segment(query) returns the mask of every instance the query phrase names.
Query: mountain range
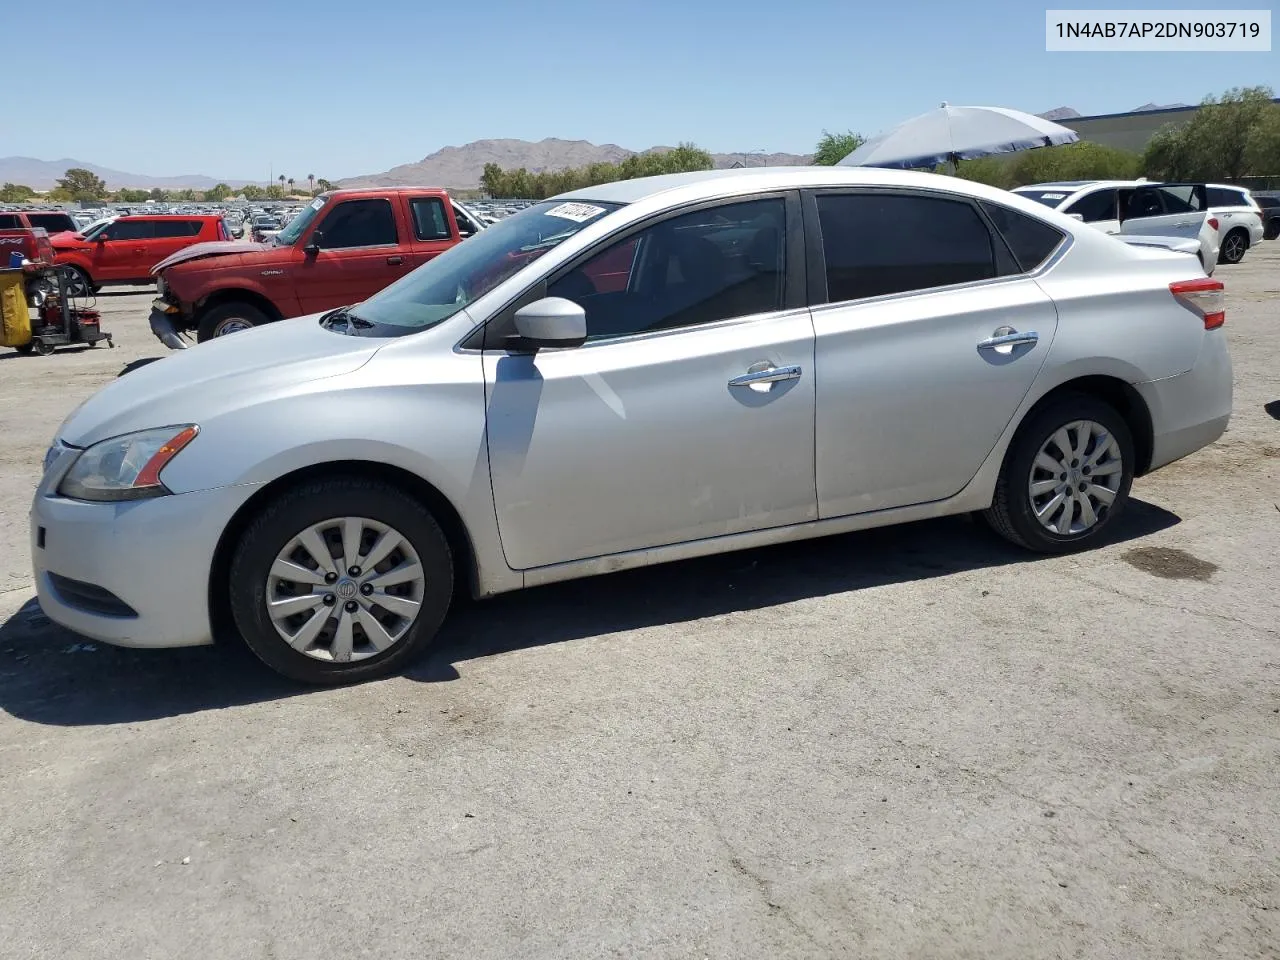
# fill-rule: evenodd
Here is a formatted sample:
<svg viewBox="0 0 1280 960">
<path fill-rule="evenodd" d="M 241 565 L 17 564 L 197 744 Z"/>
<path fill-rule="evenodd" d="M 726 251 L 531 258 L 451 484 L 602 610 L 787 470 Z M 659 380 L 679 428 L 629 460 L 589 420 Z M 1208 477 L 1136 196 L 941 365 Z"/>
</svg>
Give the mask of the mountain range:
<svg viewBox="0 0 1280 960">
<path fill-rule="evenodd" d="M 658 145 L 639 152 L 612 143 L 599 145 L 586 141 L 549 138 L 536 142 L 514 139 L 486 139 L 438 150 L 415 162 L 400 165 L 385 171 L 354 176 L 338 181 L 339 186 L 352 187 L 426 185 L 463 189 L 477 188 L 485 165 L 493 162 L 506 169 L 522 167 L 532 172 L 578 167 L 600 162 L 616 163 L 635 153 L 667 150 L 672 148 Z M 41 191 L 52 189 L 70 166 L 87 168 L 105 181 L 109 188 L 175 188 L 206 189 L 220 182 L 236 188 L 255 181 L 217 177 L 201 174 L 155 176 L 129 173 L 70 158 L 48 161 L 16 156 L 0 158 L 0 181 L 24 184 Z M 715 167 L 801 165 L 811 161 L 811 154 L 743 152 L 712 154 Z M 1038 115 L 1059 122 L 1078 118 L 1083 115 L 1070 106 L 1061 106 Z M 1184 103 L 1163 105 L 1147 103 L 1130 111 L 1137 113 L 1185 107 Z"/>
<path fill-rule="evenodd" d="M 631 155 L 673 149 L 665 146 L 652 147 L 645 151 L 636 151 L 614 144 L 597 145 L 587 141 L 547 138 L 535 143 L 516 139 L 485 139 L 459 146 L 447 146 L 414 163 L 404 164 L 383 172 L 350 177 L 338 182 L 343 187 L 383 187 L 417 184 L 430 184 L 456 188 L 477 188 L 485 165 L 491 163 L 510 169 L 523 167 L 533 173 L 584 166 L 596 163 L 617 163 Z M 723 153 L 712 155 L 716 168 L 732 167 L 735 163 L 745 166 L 803 165 L 811 161 L 811 155 L 783 153 Z"/>
</svg>

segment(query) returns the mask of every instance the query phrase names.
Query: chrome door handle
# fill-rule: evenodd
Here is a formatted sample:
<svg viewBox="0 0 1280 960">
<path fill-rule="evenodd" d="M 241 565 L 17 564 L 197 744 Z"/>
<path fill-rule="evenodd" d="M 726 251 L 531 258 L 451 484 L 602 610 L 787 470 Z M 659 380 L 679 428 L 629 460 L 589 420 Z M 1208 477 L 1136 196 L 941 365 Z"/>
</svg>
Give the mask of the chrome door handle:
<svg viewBox="0 0 1280 960">
<path fill-rule="evenodd" d="M 774 382 L 799 379 L 802 374 L 802 369 L 799 365 L 775 366 L 765 360 L 751 365 L 747 373 L 734 378 L 728 381 L 729 387 L 739 387 L 744 386 L 759 390 L 769 390 Z"/>
<path fill-rule="evenodd" d="M 389 256 L 386 261 L 388 265 L 397 266 L 403 264 L 403 257 L 397 255 L 395 256 Z"/>
<path fill-rule="evenodd" d="M 1021 345 L 1028 345 L 1037 343 L 1039 338 L 1038 333 L 1034 331 L 1021 332 L 1013 331 L 1008 333 L 990 337 L 978 342 L 977 346 L 981 350 L 991 349 L 1009 353 L 1013 347 Z"/>
</svg>

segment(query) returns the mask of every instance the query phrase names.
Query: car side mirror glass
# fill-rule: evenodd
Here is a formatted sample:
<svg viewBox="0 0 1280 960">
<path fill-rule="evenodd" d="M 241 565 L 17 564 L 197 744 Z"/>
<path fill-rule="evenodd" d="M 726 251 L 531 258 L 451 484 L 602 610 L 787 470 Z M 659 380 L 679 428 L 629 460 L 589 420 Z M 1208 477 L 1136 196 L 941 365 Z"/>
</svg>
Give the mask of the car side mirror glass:
<svg viewBox="0 0 1280 960">
<path fill-rule="evenodd" d="M 546 297 L 518 309 L 513 317 L 519 342 L 511 345 L 516 350 L 536 350 L 540 348 L 571 347 L 579 346 L 587 340 L 586 314 L 584 308 L 573 301 L 558 297 Z"/>
</svg>

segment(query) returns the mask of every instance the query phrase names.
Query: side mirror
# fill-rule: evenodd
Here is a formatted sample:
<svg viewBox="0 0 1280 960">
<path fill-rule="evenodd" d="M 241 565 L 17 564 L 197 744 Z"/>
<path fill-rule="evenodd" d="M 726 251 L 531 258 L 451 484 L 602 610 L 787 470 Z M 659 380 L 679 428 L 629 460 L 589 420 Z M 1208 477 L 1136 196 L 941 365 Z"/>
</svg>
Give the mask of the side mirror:
<svg viewBox="0 0 1280 960">
<path fill-rule="evenodd" d="M 320 245 L 323 238 L 323 233 L 318 230 L 312 233 L 308 242 L 303 251 L 308 255 L 315 256 L 320 251 L 321 247 Z"/>
<path fill-rule="evenodd" d="M 509 346 L 515 351 L 535 351 L 540 348 L 577 347 L 587 340 L 586 314 L 584 308 L 572 301 L 557 297 L 546 297 L 518 309 L 514 318 L 518 339 Z"/>
<path fill-rule="evenodd" d="M 1076 213 L 1069 213 L 1066 215 L 1077 221 L 1084 222 L 1084 218 L 1082 214 Z"/>
</svg>

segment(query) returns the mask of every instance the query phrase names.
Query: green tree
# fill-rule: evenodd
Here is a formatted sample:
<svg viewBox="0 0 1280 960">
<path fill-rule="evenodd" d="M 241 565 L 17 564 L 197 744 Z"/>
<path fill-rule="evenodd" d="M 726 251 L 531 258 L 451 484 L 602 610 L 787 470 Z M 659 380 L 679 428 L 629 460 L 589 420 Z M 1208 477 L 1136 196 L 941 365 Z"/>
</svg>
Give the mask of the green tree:
<svg viewBox="0 0 1280 960">
<path fill-rule="evenodd" d="M 1278 158 L 1267 150 L 1280 115 L 1280 106 L 1272 102 L 1273 92 L 1269 87 L 1232 88 L 1218 98 L 1208 97 L 1186 124 L 1162 127 L 1152 138 L 1143 154 L 1142 167 L 1147 176 L 1154 179 L 1183 180 L 1236 180 L 1249 175 L 1273 174 Z"/>
<path fill-rule="evenodd" d="M 262 187 L 251 184 L 242 188 L 241 192 L 245 199 L 250 201 L 262 199 L 266 194 L 266 190 Z"/>
<path fill-rule="evenodd" d="M 115 199 L 117 202 L 130 203 L 141 203 L 146 201 L 150 195 L 148 191 L 140 189 L 122 188 L 116 192 Z"/>
<path fill-rule="evenodd" d="M 287 181 L 289 189 L 289 193 L 292 194 L 294 193 L 294 186 L 295 182 L 294 178 L 290 177 Z"/>
<path fill-rule="evenodd" d="M 607 182 L 646 176 L 711 169 L 714 163 L 710 154 L 691 143 L 681 143 L 677 148 L 630 155 L 618 164 L 598 163 L 579 168 L 531 173 L 524 168 L 505 170 L 494 163 L 486 164 L 481 177 L 481 184 L 486 193 L 497 198 L 542 199 L 572 190 Z"/>
<path fill-rule="evenodd" d="M 815 148 L 813 163 L 817 165 L 835 165 L 855 150 L 865 142 L 865 138 L 851 130 L 843 133 L 831 133 L 824 130 Z"/>
<path fill-rule="evenodd" d="M 35 195 L 34 189 L 25 185 L 6 182 L 0 185 L 0 202 L 17 202 L 25 200 Z"/>
<path fill-rule="evenodd" d="M 219 183 L 203 192 L 205 201 L 220 202 L 226 200 L 232 193 L 231 187 L 224 183 Z"/>
<path fill-rule="evenodd" d="M 284 186 L 287 178 L 285 174 L 281 174 L 276 178 L 279 182 L 279 192 L 278 196 L 282 197 L 284 192 Z"/>
<path fill-rule="evenodd" d="M 957 175 L 961 178 L 1007 189 L 1028 184 L 1067 180 L 1130 179 L 1137 177 L 1141 158 L 1136 154 L 1086 141 L 1071 144 L 1041 148 L 1005 155 L 960 162 Z"/>
<path fill-rule="evenodd" d="M 98 200 L 107 195 L 107 188 L 104 181 L 87 169 L 81 168 L 70 168 L 65 172 L 64 177 L 58 180 L 58 188 L 66 192 L 72 200 Z"/>
<path fill-rule="evenodd" d="M 164 201 L 167 197 L 166 192 L 162 189 L 157 187 L 152 189 L 149 193 L 149 198 L 158 201 Z"/>
<path fill-rule="evenodd" d="M 306 176 L 309 182 L 310 192 L 313 197 L 315 194 L 315 183 L 316 179 L 314 173 L 310 173 Z"/>
<path fill-rule="evenodd" d="M 316 182 L 316 186 L 320 193 L 327 192 L 334 189 L 334 184 L 323 178 L 317 178 Z"/>
</svg>

